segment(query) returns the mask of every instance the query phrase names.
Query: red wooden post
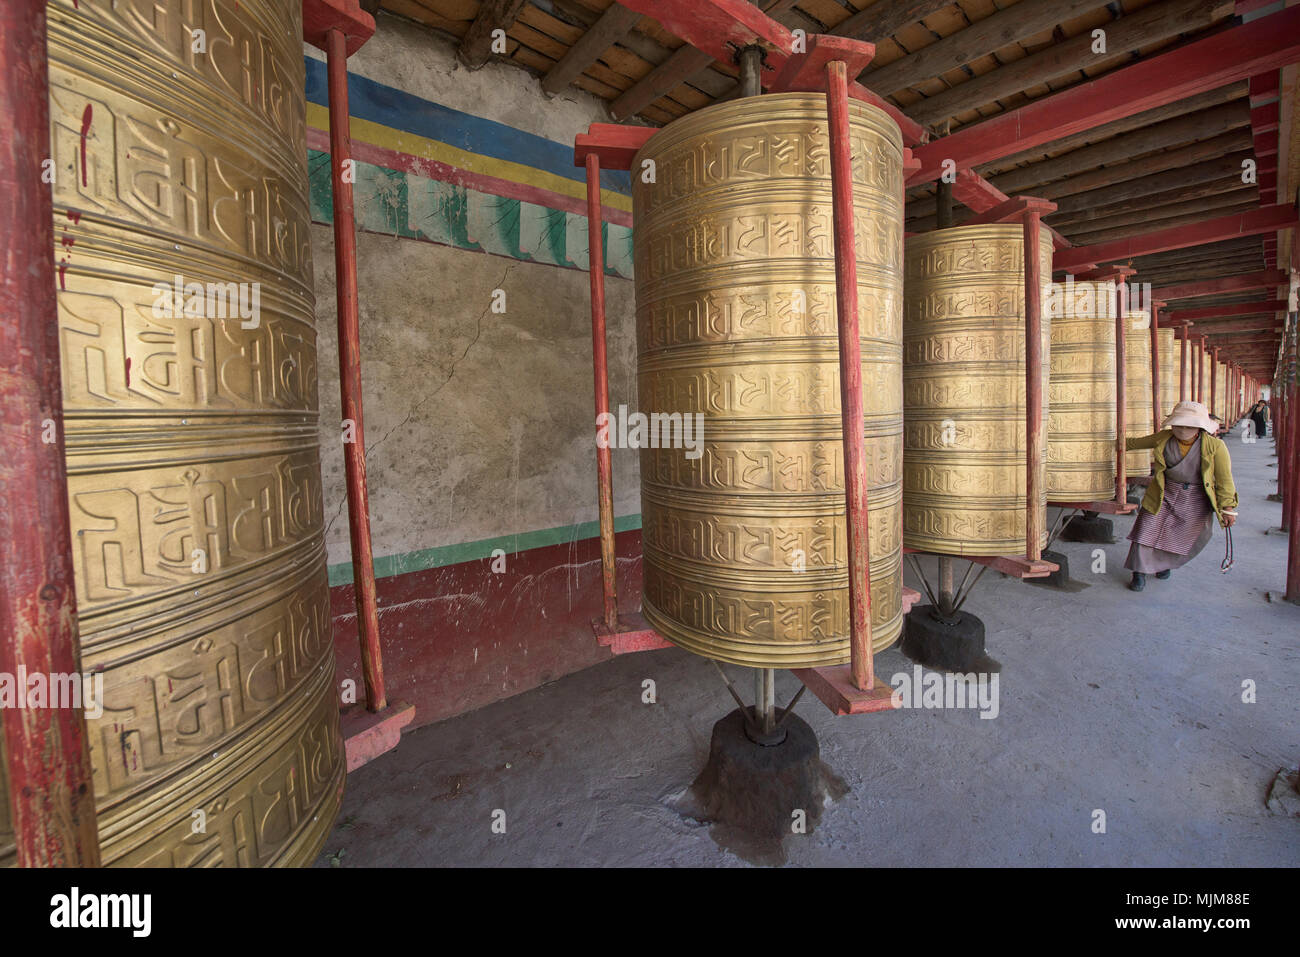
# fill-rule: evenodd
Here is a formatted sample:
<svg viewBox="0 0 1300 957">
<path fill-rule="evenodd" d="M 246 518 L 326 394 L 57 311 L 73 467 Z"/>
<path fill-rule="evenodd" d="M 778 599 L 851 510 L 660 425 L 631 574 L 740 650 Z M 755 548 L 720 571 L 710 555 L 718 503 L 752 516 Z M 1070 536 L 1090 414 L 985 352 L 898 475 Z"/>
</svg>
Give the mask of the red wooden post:
<svg viewBox="0 0 1300 957">
<path fill-rule="evenodd" d="M 1039 212 L 1032 210 L 1025 212 L 1023 226 L 1025 294 L 1026 449 L 1026 557 L 1032 561 L 1041 559 L 1042 517 L 1039 507 L 1043 445 L 1041 432 L 1043 403 L 1042 382 L 1041 301 L 1043 280 L 1038 252 L 1041 230 Z"/>
<path fill-rule="evenodd" d="M 381 711 L 386 705 L 368 505 L 361 380 L 354 211 L 352 177 L 345 175 L 351 157 L 350 124 L 348 100 L 346 35 L 338 29 L 330 29 L 326 36 L 333 215 L 335 250 L 340 386 L 344 427 L 351 423 L 351 440 L 344 443 L 350 539 L 363 675 L 369 712 Z"/>
<path fill-rule="evenodd" d="M 1126 441 L 1127 421 L 1126 320 L 1125 311 L 1127 299 L 1125 277 L 1121 274 L 1117 285 L 1116 316 L 1116 423 L 1117 429 L 1116 452 L 1116 487 L 1115 502 L 1120 505 L 1127 504 Z"/>
<path fill-rule="evenodd" d="M 1201 402 L 1203 385 L 1203 337 L 1198 336 L 1193 338 L 1193 367 L 1194 401 Z"/>
<path fill-rule="evenodd" d="M 592 330 L 595 403 L 598 436 L 601 430 L 600 423 L 608 421 L 609 412 L 608 369 L 607 365 L 605 297 L 599 155 L 591 151 L 585 158 L 589 252 L 589 272 Z M 612 481 L 612 460 L 609 445 L 597 441 L 598 501 L 602 567 L 603 616 L 605 625 L 613 631 L 617 628 L 618 607 Z M 607 424 L 605 431 L 611 433 Z"/>
<path fill-rule="evenodd" d="M 870 607 L 868 505 L 859 329 L 858 298 L 846 67 L 842 60 L 827 63 L 827 103 L 829 126 L 838 329 L 846 501 L 846 518 L 849 570 L 851 678 L 859 690 L 871 690 L 874 684 Z"/>
<path fill-rule="evenodd" d="M 1188 380 L 1189 366 L 1188 338 L 1190 334 L 1190 328 L 1188 324 L 1183 324 L 1179 330 L 1181 342 L 1180 349 L 1179 394 L 1180 401 L 1188 400 L 1189 395 L 1189 384 Z"/>
<path fill-rule="evenodd" d="M 1219 347 L 1211 347 L 1209 351 L 1211 359 L 1210 390 L 1210 399 L 1209 408 L 1212 415 L 1217 409 L 1217 404 L 1218 400 L 1217 391 L 1218 374 L 1215 364 L 1218 360 Z"/>
<path fill-rule="evenodd" d="M 0 7 L 0 107 L 8 127 L 0 141 L 0 234 L 4 237 L 6 266 L 0 273 L 0 487 L 0 565 L 6 580 L 0 592 L 0 673 L 79 677 L 81 670 L 65 458 L 51 194 L 41 175 L 50 142 L 45 0 L 12 0 Z M 2 723 L 17 862 L 24 867 L 98 866 L 100 862 L 88 740 L 81 708 L 34 707 L 10 711 Z"/>
<path fill-rule="evenodd" d="M 1288 390 L 1288 395 L 1291 412 L 1288 418 L 1288 439 L 1285 453 L 1287 457 L 1287 486 L 1283 510 L 1289 521 L 1288 530 L 1288 551 L 1285 598 L 1294 603 L 1300 604 L 1300 415 L 1296 415 L 1296 403 L 1300 401 L 1300 388 L 1296 381 L 1295 358 L 1295 340 L 1292 344 L 1291 383 Z"/>
<path fill-rule="evenodd" d="M 1152 380 L 1152 404 L 1153 432 L 1157 430 L 1163 417 L 1160 397 L 1161 377 L 1159 336 L 1158 338 L 1159 322 L 1158 317 L 1159 307 L 1153 300 L 1150 309 L 1150 329 Z"/>
</svg>

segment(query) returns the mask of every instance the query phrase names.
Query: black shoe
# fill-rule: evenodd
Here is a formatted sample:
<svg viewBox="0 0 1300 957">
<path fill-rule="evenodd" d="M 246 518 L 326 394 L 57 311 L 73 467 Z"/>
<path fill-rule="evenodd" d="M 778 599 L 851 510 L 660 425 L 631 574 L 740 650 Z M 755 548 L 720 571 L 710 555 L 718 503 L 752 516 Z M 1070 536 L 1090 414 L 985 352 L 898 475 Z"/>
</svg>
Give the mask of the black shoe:
<svg viewBox="0 0 1300 957">
<path fill-rule="evenodd" d="M 1144 590 L 1146 577 L 1143 573 L 1134 572 L 1128 588 L 1133 591 L 1138 592 Z"/>
<path fill-rule="evenodd" d="M 1159 580 L 1166 580 L 1170 579 L 1171 575 L 1171 570 L 1167 570 L 1169 569 L 1156 573 L 1155 577 Z"/>
</svg>

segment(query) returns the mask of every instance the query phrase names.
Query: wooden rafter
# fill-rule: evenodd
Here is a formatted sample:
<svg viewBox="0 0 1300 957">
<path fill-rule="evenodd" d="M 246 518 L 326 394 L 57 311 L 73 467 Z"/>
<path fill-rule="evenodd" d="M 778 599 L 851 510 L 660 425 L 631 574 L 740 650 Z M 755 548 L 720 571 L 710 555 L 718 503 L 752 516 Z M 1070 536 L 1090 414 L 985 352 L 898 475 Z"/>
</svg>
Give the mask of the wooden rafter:
<svg viewBox="0 0 1300 957">
<path fill-rule="evenodd" d="M 480 69 L 492 55 L 493 32 L 499 29 L 507 32 L 514 24 L 526 0 L 483 0 L 477 16 L 459 46 L 458 57 L 461 63 L 471 69 Z"/>
</svg>

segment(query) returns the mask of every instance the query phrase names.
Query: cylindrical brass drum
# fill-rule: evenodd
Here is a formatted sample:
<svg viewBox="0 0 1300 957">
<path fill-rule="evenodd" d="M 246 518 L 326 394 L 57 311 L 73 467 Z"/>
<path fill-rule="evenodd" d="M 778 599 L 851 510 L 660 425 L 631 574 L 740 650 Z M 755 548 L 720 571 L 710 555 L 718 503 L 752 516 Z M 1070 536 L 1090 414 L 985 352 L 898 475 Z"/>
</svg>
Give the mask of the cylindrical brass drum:
<svg viewBox="0 0 1300 957">
<path fill-rule="evenodd" d="M 904 343 L 904 544 L 916 550 L 951 555 L 1025 554 L 1026 546 L 1026 420 L 1023 234 L 1021 225 L 983 225 L 945 229 L 912 237 L 906 242 Z M 1050 314 L 1045 310 L 1041 320 L 1044 401 L 1047 405 L 1051 330 Z M 1046 539 L 1046 408 L 1043 415 L 1043 453 L 1039 476 L 1041 524 Z M 1052 246 L 1046 231 L 1039 252 L 1044 278 L 1050 277 Z"/>
<path fill-rule="evenodd" d="M 1171 328 L 1159 328 L 1157 332 L 1159 353 L 1160 381 L 1160 420 L 1169 415 L 1178 401 L 1179 343 L 1175 337 L 1175 330 Z M 1154 424 L 1159 427 L 1160 421 Z"/>
<path fill-rule="evenodd" d="M 260 0 L 218 0 L 186 10 L 57 0 L 49 5 L 50 106 L 69 497 L 83 670 L 103 679 L 102 698 L 86 702 L 102 860 L 111 865 L 248 866 L 305 864 L 316 856 L 339 809 L 344 772 L 323 537 L 314 305 L 305 139 L 301 4 Z M 196 30 L 204 30 L 206 53 L 194 54 Z"/>
<path fill-rule="evenodd" d="M 1207 350 L 1201 357 L 1201 393 L 1199 401 L 1212 412 L 1211 406 L 1212 396 L 1212 381 L 1213 371 L 1212 358 Z"/>
<path fill-rule="evenodd" d="M 694 454 L 674 446 L 641 449 L 644 616 L 671 641 L 703 656 L 753 667 L 795 668 L 845 663 L 849 658 L 849 602 L 831 190 L 825 96 L 811 92 L 750 97 L 697 111 L 665 128 L 644 145 L 632 167 L 655 160 L 656 182 L 634 178 L 635 272 L 640 410 L 650 417 L 700 417 L 704 443 Z M 902 143 L 898 128 L 885 112 L 853 100 L 850 109 L 869 512 L 872 645 L 879 650 L 895 642 L 901 632 L 901 331 Z"/>
<path fill-rule="evenodd" d="M 1127 323 L 1125 331 L 1126 380 L 1126 437 L 1139 437 L 1151 434 L 1155 429 L 1153 417 L 1151 350 L 1149 316 L 1145 311 L 1131 311 L 1126 313 Z M 1134 450 L 1126 453 L 1126 471 L 1129 476 L 1146 475 L 1150 473 L 1153 453 L 1149 450 Z"/>
<path fill-rule="evenodd" d="M 1213 413 L 1217 416 L 1221 422 L 1226 421 L 1227 417 L 1227 367 L 1223 362 L 1215 361 L 1215 397 Z"/>
<path fill-rule="evenodd" d="M 1115 489 L 1116 391 L 1115 348 L 1115 319 L 1117 300 L 1114 283 L 1099 282 L 1065 283 L 1062 294 L 1049 296 L 1051 329 L 1047 486 L 1048 502 L 1082 502 L 1112 498 Z"/>
</svg>

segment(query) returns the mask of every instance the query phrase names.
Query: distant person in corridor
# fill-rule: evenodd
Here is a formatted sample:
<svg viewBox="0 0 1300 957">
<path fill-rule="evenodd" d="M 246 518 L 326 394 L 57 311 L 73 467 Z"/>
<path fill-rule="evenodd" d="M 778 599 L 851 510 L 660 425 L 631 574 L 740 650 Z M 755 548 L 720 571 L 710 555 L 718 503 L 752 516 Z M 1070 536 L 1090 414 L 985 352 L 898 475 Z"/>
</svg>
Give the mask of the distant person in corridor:
<svg viewBox="0 0 1300 957">
<path fill-rule="evenodd" d="M 1216 516 L 1225 529 L 1236 522 L 1238 499 L 1231 473 L 1231 463 L 1226 444 L 1214 435 L 1218 425 L 1201 402 L 1179 401 L 1158 433 L 1126 440 L 1126 449 L 1154 449 L 1154 472 L 1129 538 L 1133 542 L 1124 566 L 1134 573 L 1128 587 L 1135 592 L 1144 590 L 1147 574 L 1154 573 L 1158 580 L 1169 579 L 1172 569 L 1183 566 L 1206 546 L 1212 535 L 1211 517 Z"/>
<path fill-rule="evenodd" d="M 1258 437 L 1264 437 L 1266 434 L 1269 411 L 1267 402 L 1261 397 L 1251 408 L 1247 414 L 1254 424 L 1254 434 Z"/>
</svg>

